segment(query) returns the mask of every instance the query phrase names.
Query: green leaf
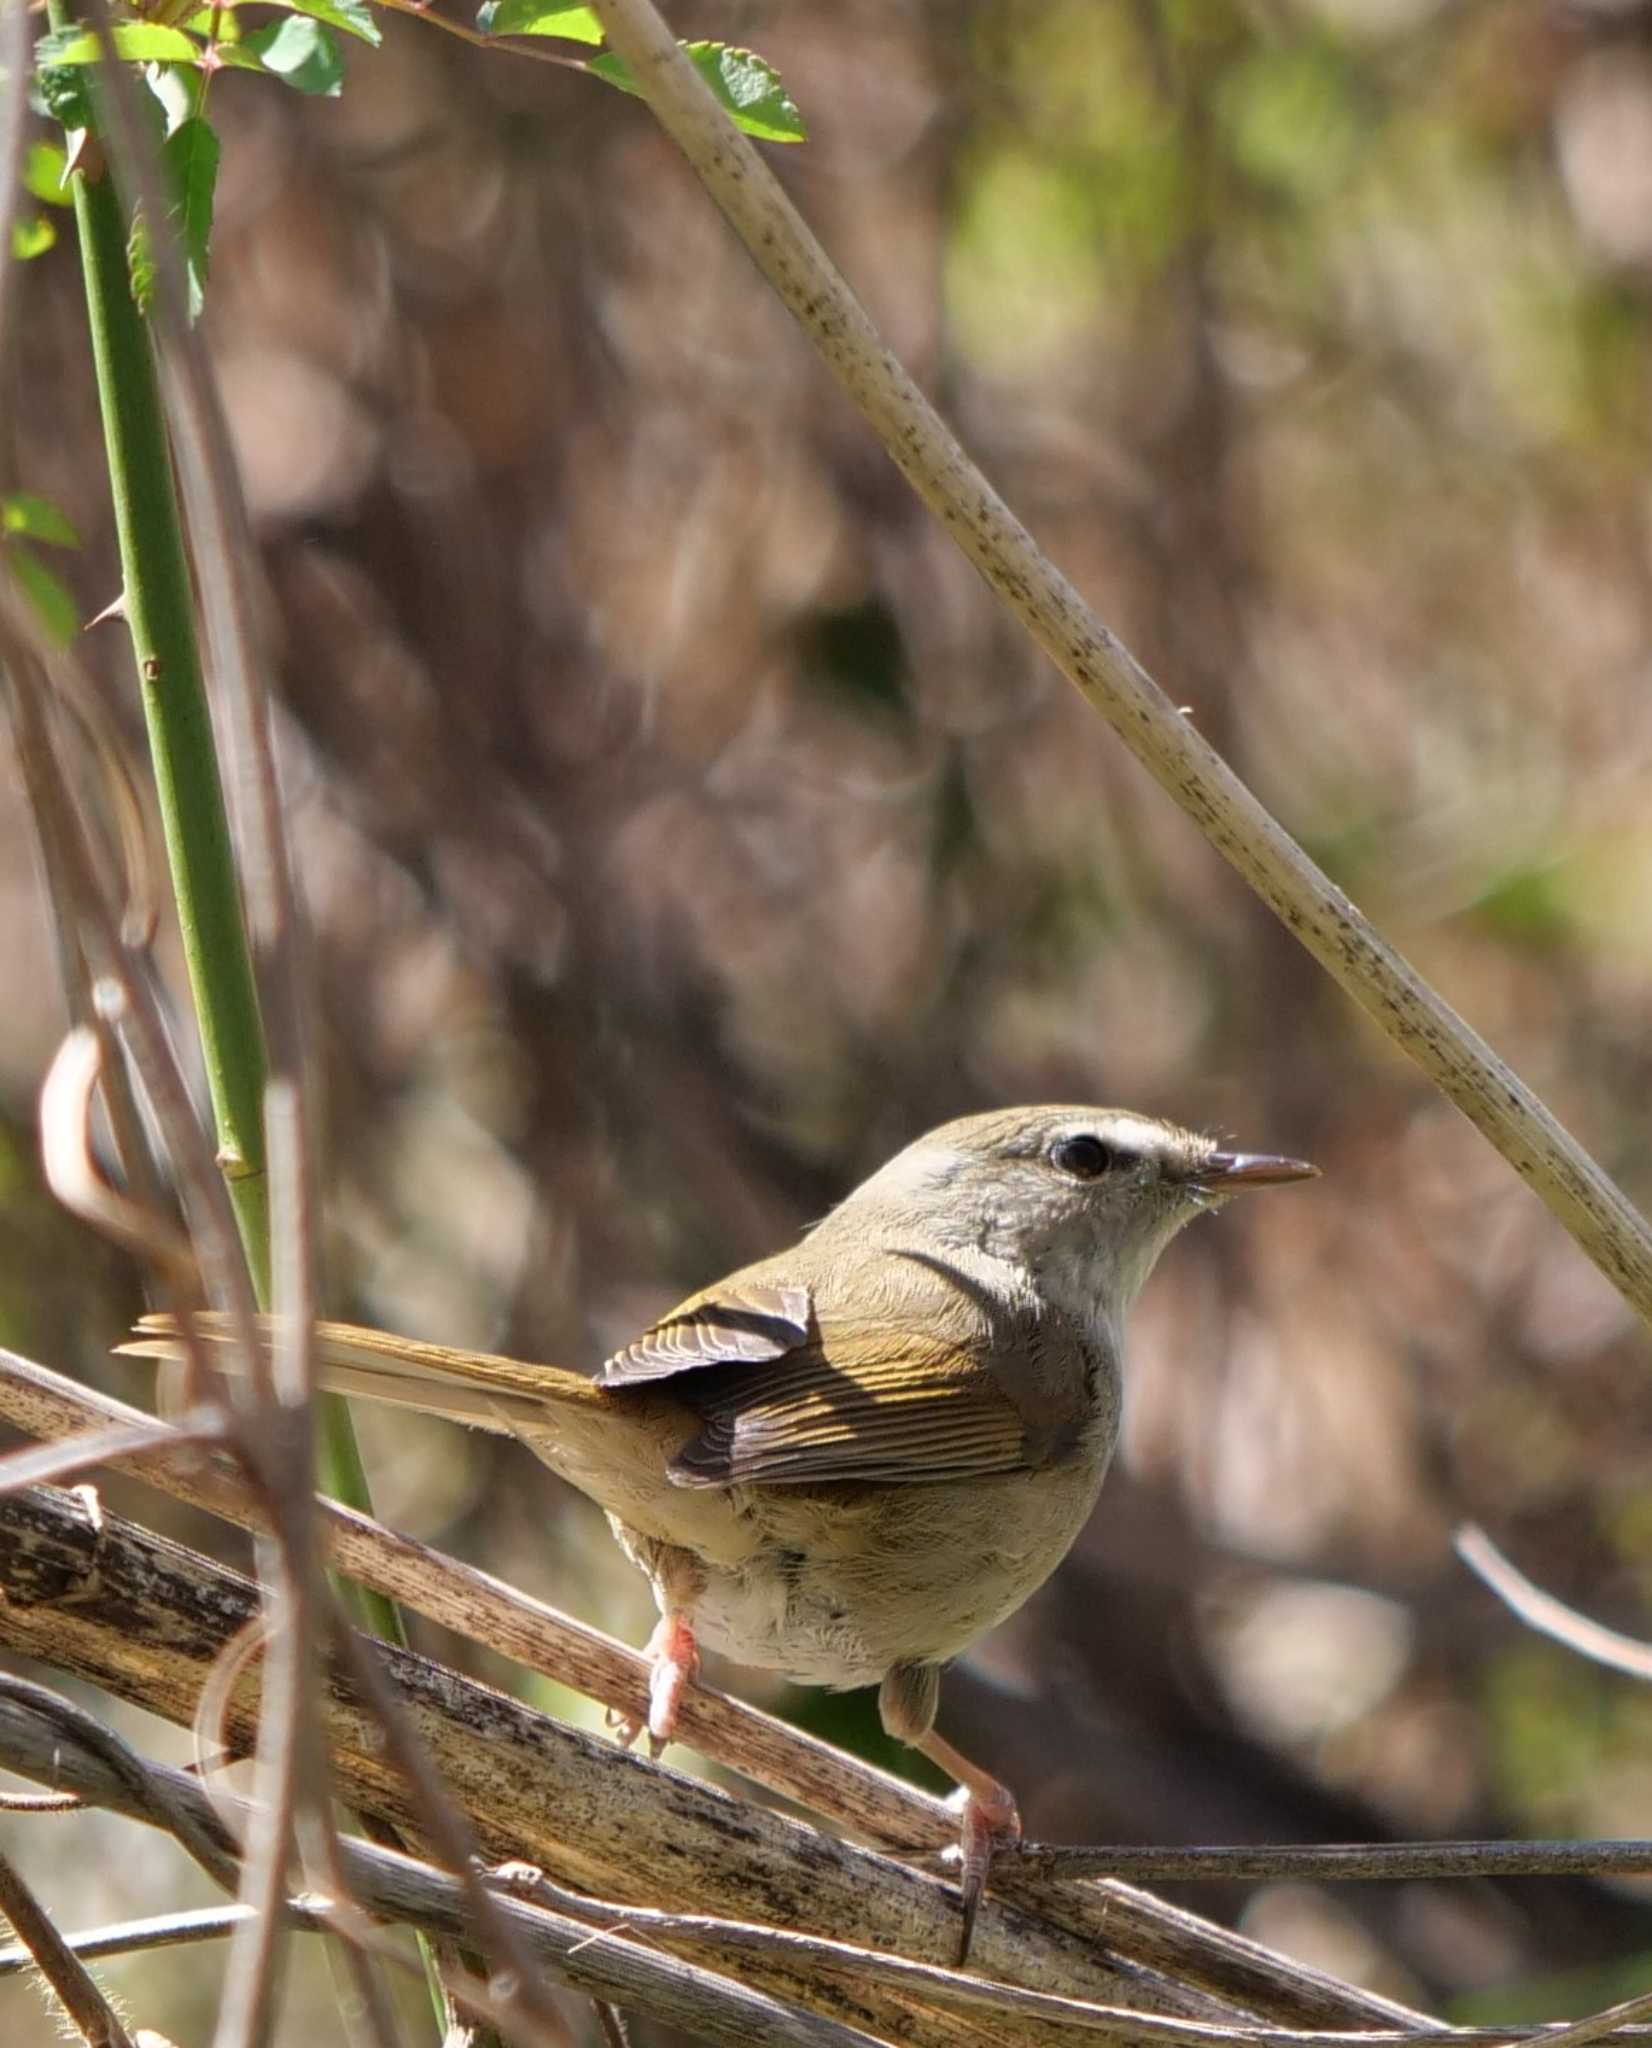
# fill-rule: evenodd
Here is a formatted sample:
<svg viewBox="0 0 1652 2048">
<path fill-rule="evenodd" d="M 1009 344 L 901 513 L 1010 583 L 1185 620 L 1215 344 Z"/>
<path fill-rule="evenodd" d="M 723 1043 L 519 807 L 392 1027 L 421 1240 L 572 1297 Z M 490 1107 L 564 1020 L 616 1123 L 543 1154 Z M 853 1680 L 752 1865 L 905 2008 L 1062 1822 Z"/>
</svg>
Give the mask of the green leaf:
<svg viewBox="0 0 1652 2048">
<path fill-rule="evenodd" d="M 486 35 L 513 34 L 559 38 L 599 46 L 604 39 L 604 30 L 591 9 L 585 6 L 566 7 L 547 4 L 547 0 L 486 0 L 476 15 L 476 27 Z"/>
<path fill-rule="evenodd" d="M 48 215 L 36 214 L 31 217 L 20 217 L 14 220 L 12 231 L 12 254 L 18 261 L 28 261 L 39 257 L 55 246 L 58 238 L 56 225 Z"/>
<path fill-rule="evenodd" d="M 239 69 L 270 76 L 260 58 L 238 41 L 221 43 L 215 46 L 215 57 L 221 67 Z"/>
<path fill-rule="evenodd" d="M 165 135 L 170 136 L 198 113 L 205 79 L 200 71 L 178 64 L 151 63 L 144 68 L 145 83 L 163 111 Z"/>
<path fill-rule="evenodd" d="M 289 0 L 296 11 L 359 38 L 376 47 L 383 42 L 382 31 L 364 0 Z"/>
<path fill-rule="evenodd" d="M 184 122 L 162 145 L 162 160 L 171 178 L 175 198 L 173 215 L 178 225 L 185 260 L 191 321 L 200 317 L 208 271 L 214 194 L 220 154 L 219 140 L 207 121 L 198 117 Z"/>
<path fill-rule="evenodd" d="M 55 142 L 37 141 L 29 144 L 25 152 L 23 171 L 23 185 L 32 196 L 43 203 L 64 207 L 72 205 L 72 197 L 65 188 L 66 158 L 64 150 Z"/>
<path fill-rule="evenodd" d="M 681 46 L 739 128 L 759 139 L 782 142 L 798 142 L 806 139 L 806 128 L 799 111 L 771 65 L 752 52 L 717 42 L 692 42 Z M 638 94 L 638 89 L 622 58 L 606 50 L 588 61 L 586 69 L 627 93 Z"/>
<path fill-rule="evenodd" d="M 202 54 L 200 45 L 182 30 L 157 22 L 119 22 L 113 30 L 116 55 L 131 62 L 181 62 L 199 65 Z M 89 30 L 69 28 L 42 36 L 36 46 L 36 61 L 41 67 L 82 66 L 98 62 L 101 54 L 97 36 Z"/>
<path fill-rule="evenodd" d="M 51 638 L 59 645 L 68 645 L 79 631 L 78 609 L 70 592 L 54 572 L 44 566 L 25 545 L 15 544 L 6 550 L 14 577 Z"/>
<path fill-rule="evenodd" d="M 172 196 L 171 214 L 180 238 L 185 266 L 189 319 L 198 319 L 204 301 L 214 194 L 220 152 L 217 136 L 205 120 L 197 116 L 184 122 L 162 144 L 161 155 Z M 152 308 L 157 275 L 153 243 L 142 212 L 134 214 L 127 247 L 130 288 L 139 312 L 147 318 Z"/>
<path fill-rule="evenodd" d="M 239 9 L 233 5 L 223 5 L 217 8 L 201 7 L 184 17 L 182 25 L 192 33 L 217 45 L 239 42 L 243 33 Z"/>
<path fill-rule="evenodd" d="M 328 29 L 316 20 L 297 14 L 245 36 L 238 48 L 256 58 L 263 68 L 297 90 L 308 95 L 335 96 L 342 90 L 343 64 L 338 47 Z"/>
<path fill-rule="evenodd" d="M 15 493 L 0 498 L 0 531 L 7 535 L 18 535 L 61 546 L 79 547 L 80 539 L 72 524 L 54 503 L 35 494 Z"/>
</svg>

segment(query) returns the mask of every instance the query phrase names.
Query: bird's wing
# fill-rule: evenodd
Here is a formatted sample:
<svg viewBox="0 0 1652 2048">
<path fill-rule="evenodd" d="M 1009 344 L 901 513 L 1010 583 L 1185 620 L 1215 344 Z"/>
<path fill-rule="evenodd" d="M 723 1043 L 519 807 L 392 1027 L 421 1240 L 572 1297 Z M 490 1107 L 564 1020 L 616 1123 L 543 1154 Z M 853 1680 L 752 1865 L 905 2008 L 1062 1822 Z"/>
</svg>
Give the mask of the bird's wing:
<svg viewBox="0 0 1652 2048">
<path fill-rule="evenodd" d="M 716 1289 L 691 1297 L 648 1329 L 640 1338 L 608 1359 L 598 1377 L 600 1385 L 623 1386 L 677 1376 L 702 1368 L 739 1362 L 758 1363 L 778 1359 L 809 1341 L 813 1320 L 811 1293 L 806 1286 L 746 1280 L 737 1275 Z"/>
<path fill-rule="evenodd" d="M 822 1331 L 808 1287 L 737 1278 L 691 1299 L 606 1363 L 600 1383 L 614 1388 L 660 1380 L 701 1418 L 701 1432 L 673 1459 L 669 1474 L 678 1485 L 813 1484 L 841 1481 L 924 1483 L 1027 1470 L 1044 1460 L 1030 1442 L 1024 1418 L 1000 1390 L 989 1363 L 987 1329 L 973 1318 L 958 1336 L 942 1336 L 933 1317 L 857 1322 L 834 1315 Z"/>
</svg>

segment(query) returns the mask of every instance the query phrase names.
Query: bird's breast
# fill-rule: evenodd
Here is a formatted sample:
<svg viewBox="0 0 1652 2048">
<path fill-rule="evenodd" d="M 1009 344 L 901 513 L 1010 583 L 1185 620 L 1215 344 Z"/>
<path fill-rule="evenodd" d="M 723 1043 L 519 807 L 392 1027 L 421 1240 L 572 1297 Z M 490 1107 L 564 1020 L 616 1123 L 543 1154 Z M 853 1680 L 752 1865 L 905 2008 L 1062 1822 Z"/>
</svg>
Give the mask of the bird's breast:
<svg viewBox="0 0 1652 2048">
<path fill-rule="evenodd" d="M 1075 1458 L 1058 1468 L 927 1485 L 842 1487 L 814 1490 L 773 1488 L 732 1489 L 754 1541 L 746 1560 L 734 1567 L 707 1564 L 691 1618 L 702 1641 L 740 1661 L 781 1672 L 800 1682 L 846 1687 L 878 1682 L 895 1662 L 950 1660 L 1018 1608 L 1060 1563 L 1091 1513 L 1104 1473 L 1110 1441 L 1101 1455 Z"/>
</svg>

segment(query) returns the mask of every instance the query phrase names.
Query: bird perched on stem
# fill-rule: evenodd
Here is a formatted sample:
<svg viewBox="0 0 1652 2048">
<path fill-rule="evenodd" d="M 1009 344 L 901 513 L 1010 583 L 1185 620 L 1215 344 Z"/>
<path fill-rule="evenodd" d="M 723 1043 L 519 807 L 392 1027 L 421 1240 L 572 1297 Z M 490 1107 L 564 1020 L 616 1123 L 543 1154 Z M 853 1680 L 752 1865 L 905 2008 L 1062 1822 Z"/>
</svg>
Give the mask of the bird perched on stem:
<svg viewBox="0 0 1652 2048">
<path fill-rule="evenodd" d="M 1173 1124 L 1115 1109 L 1046 1105 L 954 1120 L 914 1142 L 860 1186 L 800 1242 L 688 1298 L 590 1377 L 330 1323 L 317 1332 L 324 1385 L 514 1435 L 605 1510 L 620 1545 L 650 1581 L 661 1616 L 647 1649 L 653 1668 L 647 1729 L 656 1749 L 669 1741 L 702 1644 L 799 1681 L 841 1688 L 877 1683 L 884 1727 L 934 1761 L 959 1784 L 963 1960 L 995 1847 L 1020 1838 L 1012 1794 L 934 1732 L 942 1668 L 1020 1606 L 1062 1560 L 1091 1512 L 1118 1437 L 1125 1315 L 1166 1244 L 1188 1222 L 1244 1190 L 1311 1178 L 1318 1169 L 1292 1158 L 1238 1152 Z M 167 1319 L 149 1318 L 129 1352 L 175 1355 Z"/>
</svg>

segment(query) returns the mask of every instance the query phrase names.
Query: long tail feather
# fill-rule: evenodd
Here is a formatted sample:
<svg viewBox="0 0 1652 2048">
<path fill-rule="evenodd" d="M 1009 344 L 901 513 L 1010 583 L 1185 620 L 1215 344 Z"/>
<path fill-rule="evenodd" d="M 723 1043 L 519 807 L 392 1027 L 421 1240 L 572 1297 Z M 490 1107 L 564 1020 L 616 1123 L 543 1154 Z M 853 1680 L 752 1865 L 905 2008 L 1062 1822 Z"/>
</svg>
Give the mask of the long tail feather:
<svg viewBox="0 0 1652 2048">
<path fill-rule="evenodd" d="M 446 1417 L 502 1434 L 518 1434 L 526 1424 L 544 1424 L 548 1411 L 601 1404 L 605 1396 L 590 1380 L 564 1369 L 454 1349 L 342 1323 L 321 1323 L 315 1331 L 319 1377 L 326 1389 Z M 121 1354 L 171 1360 L 183 1356 L 175 1322 L 169 1315 L 145 1316 L 134 1338 L 117 1348 Z M 196 1320 L 219 1362 L 232 1372 L 244 1366 L 225 1317 L 205 1314 Z M 268 1342 L 268 1320 L 261 1331 Z"/>
</svg>

